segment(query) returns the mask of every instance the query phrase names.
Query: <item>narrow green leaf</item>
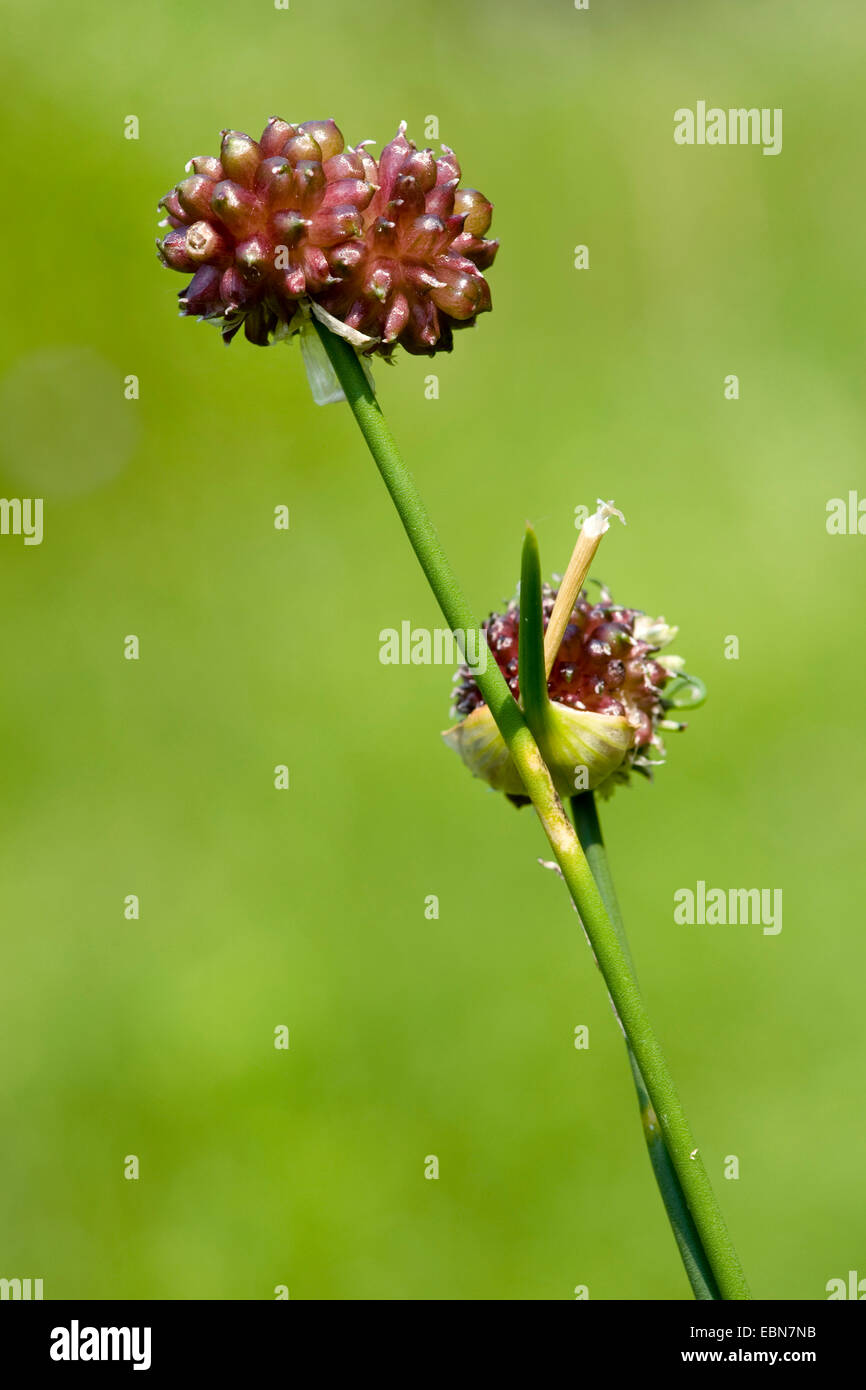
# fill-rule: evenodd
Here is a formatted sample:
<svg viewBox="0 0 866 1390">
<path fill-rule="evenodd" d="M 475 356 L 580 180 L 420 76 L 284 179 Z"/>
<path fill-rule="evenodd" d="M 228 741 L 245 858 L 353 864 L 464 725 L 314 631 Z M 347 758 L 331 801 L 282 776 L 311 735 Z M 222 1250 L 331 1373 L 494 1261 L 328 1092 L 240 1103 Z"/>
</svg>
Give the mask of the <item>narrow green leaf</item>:
<svg viewBox="0 0 866 1390">
<path fill-rule="evenodd" d="M 538 543 L 533 529 L 527 526 L 522 553 L 520 590 L 519 661 L 519 680 L 521 701 L 527 722 L 538 740 L 543 741 L 544 732 L 550 726 L 550 709 L 545 668 L 541 570 Z"/>
</svg>

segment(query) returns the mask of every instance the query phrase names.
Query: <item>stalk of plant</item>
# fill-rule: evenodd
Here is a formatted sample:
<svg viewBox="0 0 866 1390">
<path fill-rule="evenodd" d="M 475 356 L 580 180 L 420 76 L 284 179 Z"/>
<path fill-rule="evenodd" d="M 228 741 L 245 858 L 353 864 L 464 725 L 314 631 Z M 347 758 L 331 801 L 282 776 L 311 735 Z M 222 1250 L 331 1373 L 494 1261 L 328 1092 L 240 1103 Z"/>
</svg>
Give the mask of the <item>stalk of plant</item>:
<svg viewBox="0 0 866 1390">
<path fill-rule="evenodd" d="M 619 939 L 575 831 L 564 810 L 534 735 L 495 663 L 475 678 L 535 809 L 584 926 L 663 1133 L 667 1148 L 713 1277 L 723 1300 L 749 1299 L 748 1286 L 663 1053 L 652 1028 L 626 951 Z M 353 346 L 317 320 L 315 325 L 329 359 L 447 624 L 454 631 L 468 632 L 478 627 L 442 547 L 413 479 L 404 463 Z M 544 674 L 543 650 L 536 666 L 543 681 Z"/>
<path fill-rule="evenodd" d="M 594 607 L 580 593 L 611 514 L 624 519 L 609 502 L 584 523 L 557 593 L 545 602 L 537 546 L 531 531 L 524 542 L 519 601 L 519 661 L 514 662 L 514 613 L 491 615 L 488 639 L 501 669 L 511 672 L 528 722 L 559 786 L 561 782 L 608 786 L 628 777 L 628 767 L 648 773 L 638 749 L 661 750 L 656 729 L 668 726 L 663 710 L 682 696 L 662 700 L 659 692 L 678 687 L 670 672 L 680 668 L 680 657 L 657 657 L 658 650 L 676 633 L 661 620 L 653 621 L 613 604 L 606 592 Z M 667 1214 L 695 1297 L 706 1300 L 721 1296 L 690 1213 L 633 1053 L 627 1043 L 650 1158 Z M 571 798 L 574 810 L 585 815 L 583 847 L 629 965 L 634 970 L 607 864 L 598 854 L 600 839 L 593 791 Z M 480 777 L 499 783 L 498 748 L 492 758 L 488 716 L 478 708 L 445 736 Z M 477 694 L 474 672 L 463 666 L 457 706 L 473 705 Z M 636 741 L 621 764 L 623 734 Z M 609 720 L 617 734 L 606 739 L 598 733 Z M 608 712 L 588 709 L 587 699 Z M 551 608 L 545 633 L 545 607 Z"/>
<path fill-rule="evenodd" d="M 554 708 L 545 689 L 560 652 L 560 648 L 611 515 L 625 523 L 625 518 L 609 503 L 600 505 L 598 511 L 581 528 L 574 550 L 558 588 L 545 631 L 538 590 L 540 571 L 532 549 L 527 550 L 521 582 L 520 684 L 528 699 L 527 716 L 534 715 L 533 723 L 543 739 L 543 726 L 552 719 Z M 633 1052 L 626 1039 L 627 1054 L 637 1094 L 642 1127 L 650 1161 L 683 1264 L 695 1297 L 700 1300 L 717 1300 L 721 1296 L 688 1206 Z M 605 904 L 610 919 L 632 971 L 634 966 L 607 858 L 598 817 L 595 792 L 587 789 L 570 798 L 572 817 L 583 850 Z M 543 652 L 544 679 L 539 671 Z"/>
<path fill-rule="evenodd" d="M 682 658 L 661 652 L 677 633 L 665 622 L 615 603 L 603 585 L 594 604 L 583 589 L 594 557 L 612 515 L 626 520 L 610 503 L 599 503 L 598 511 L 582 525 L 571 560 L 556 590 L 541 584 L 537 548 L 531 535 L 525 540 L 520 595 L 503 614 L 491 614 L 485 625 L 489 650 L 522 706 L 559 791 L 570 799 L 582 845 L 627 959 L 631 959 L 597 821 L 594 786 L 606 796 L 637 772 L 650 779 L 666 753 L 660 731 L 688 727 L 667 717 L 669 710 L 698 707 L 705 693 L 700 682 L 682 672 Z M 443 736 L 475 775 L 519 805 L 527 801 L 478 687 L 474 665 L 463 662 L 455 692 L 455 712 L 466 716 Z M 695 1297 L 710 1300 L 720 1296 L 631 1049 L 627 1050 L 637 1091 L 650 1160 Z"/>
<path fill-rule="evenodd" d="M 549 697 L 548 685 L 597 548 L 608 526 L 609 514 L 625 520 L 610 504 L 600 504 L 598 512 L 584 523 L 551 610 L 546 630 L 543 621 L 543 590 L 537 546 L 531 531 L 525 540 L 521 573 L 519 619 L 519 687 L 525 715 L 550 766 L 564 765 L 569 774 L 575 771 L 568 719 Z M 627 1052 L 638 1097 L 643 1130 L 653 1171 L 693 1293 L 700 1300 L 720 1299 L 718 1287 L 686 1201 L 634 1054 L 626 1037 Z M 635 972 L 601 836 L 593 791 L 587 790 L 571 798 L 572 814 L 580 842 L 631 972 Z M 631 673 L 622 661 L 616 661 L 619 684 L 611 687 L 622 694 L 629 677 L 646 670 L 640 641 L 631 648 Z M 612 671 L 616 625 L 603 622 L 592 627 L 596 643 L 606 630 Z M 602 778 L 607 746 L 600 742 L 589 756 L 594 775 Z M 599 718 L 584 711 L 570 715 L 574 726 L 580 730 L 587 721 Z M 617 611 L 623 621 L 627 613 L 604 604 L 604 618 Z M 629 702 L 633 704 L 636 693 L 645 705 L 647 696 L 641 683 Z M 611 699 L 610 688 L 602 681 L 602 699 Z M 662 669 L 660 662 L 650 668 L 657 680 Z M 597 658 L 604 662 L 609 653 L 600 650 Z M 587 695 L 586 686 L 579 684 L 580 695 Z M 616 743 L 612 741 L 613 756 L 619 756 Z"/>
<path fill-rule="evenodd" d="M 721 1295 L 670 1155 L 639 1067 L 627 1037 L 626 1048 L 638 1099 L 641 1121 L 650 1161 L 685 1270 L 696 1300 L 719 1300 Z M 586 790 L 571 799 L 572 815 L 580 843 L 605 904 L 609 918 L 632 969 L 634 969 L 618 900 L 611 875 L 597 811 L 595 792 Z"/>
</svg>

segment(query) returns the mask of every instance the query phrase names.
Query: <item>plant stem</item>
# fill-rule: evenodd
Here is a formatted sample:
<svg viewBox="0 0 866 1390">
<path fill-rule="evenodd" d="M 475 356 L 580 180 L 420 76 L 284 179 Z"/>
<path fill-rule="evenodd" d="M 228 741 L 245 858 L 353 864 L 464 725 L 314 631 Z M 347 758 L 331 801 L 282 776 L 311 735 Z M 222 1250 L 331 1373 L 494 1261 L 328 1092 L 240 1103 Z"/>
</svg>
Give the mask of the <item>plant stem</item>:
<svg viewBox="0 0 866 1390">
<path fill-rule="evenodd" d="M 626 1040 L 628 1056 L 637 1093 L 643 1130 L 653 1171 L 684 1266 L 696 1300 L 719 1300 L 721 1295 L 685 1198 L 639 1068 L 630 1046 Z M 585 791 L 571 799 L 572 813 L 577 834 L 625 955 L 633 972 L 634 967 L 608 862 L 593 791 Z"/>
<path fill-rule="evenodd" d="M 563 808 L 534 739 L 495 661 L 475 677 L 539 818 L 581 919 L 657 1114 L 683 1190 L 723 1299 L 749 1299 L 748 1287 L 663 1054 L 652 1029 L 629 962 L 609 918 L 600 893 L 572 825 Z M 353 348 L 318 321 L 314 321 L 329 358 L 431 588 L 452 631 L 467 633 L 478 626 L 453 572 L 412 477 L 406 467 Z"/>
</svg>

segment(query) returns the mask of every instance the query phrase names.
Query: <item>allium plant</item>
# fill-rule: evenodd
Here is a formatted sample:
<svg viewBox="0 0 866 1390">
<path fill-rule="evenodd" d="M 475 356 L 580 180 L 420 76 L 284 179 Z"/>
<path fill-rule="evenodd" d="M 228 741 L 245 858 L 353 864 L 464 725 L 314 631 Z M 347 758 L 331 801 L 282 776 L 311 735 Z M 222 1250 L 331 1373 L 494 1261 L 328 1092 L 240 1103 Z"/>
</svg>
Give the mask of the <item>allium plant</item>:
<svg viewBox="0 0 866 1390">
<path fill-rule="evenodd" d="M 157 245 L 162 263 L 191 277 L 179 297 L 181 313 L 215 322 L 228 343 L 242 326 L 249 342 L 262 347 L 299 332 L 316 400 L 347 399 L 451 632 L 487 636 L 496 661 L 459 675 L 455 711 L 465 717 L 446 736 L 472 771 L 519 803 L 531 801 L 583 925 L 625 1036 L 651 1162 L 687 1274 L 697 1299 L 748 1299 L 748 1288 L 683 1108 L 640 995 L 598 824 L 594 788 L 606 792 L 635 772 L 650 773 L 663 753 L 661 730 L 679 725 L 667 713 L 701 702 L 702 689 L 663 649 L 675 633 L 665 623 L 614 603 L 605 589 L 592 602 L 584 585 L 598 546 L 616 509 L 606 502 L 585 522 L 559 588 L 544 587 L 535 536 L 528 530 L 523 546 L 519 601 L 479 629 L 378 404 L 366 360 L 374 356 L 392 357 L 398 345 L 415 355 L 451 350 L 454 330 L 471 326 L 492 304 L 484 272 L 494 260 L 499 243 L 486 239 L 493 207 L 479 191 L 460 187 L 460 168 L 452 151 L 417 150 L 402 125 L 377 160 L 363 143 L 349 147 L 333 120 L 290 123 L 272 118 L 257 141 L 239 131 L 224 131 L 219 157 L 197 156 L 162 205 L 168 230 Z"/>
</svg>

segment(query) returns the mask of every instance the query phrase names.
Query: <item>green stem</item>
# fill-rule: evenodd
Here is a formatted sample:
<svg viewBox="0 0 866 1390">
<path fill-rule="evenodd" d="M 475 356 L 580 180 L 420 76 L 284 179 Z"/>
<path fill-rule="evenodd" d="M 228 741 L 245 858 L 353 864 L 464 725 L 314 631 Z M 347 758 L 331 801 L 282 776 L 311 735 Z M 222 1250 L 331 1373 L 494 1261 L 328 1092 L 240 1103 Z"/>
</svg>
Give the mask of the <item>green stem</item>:
<svg viewBox="0 0 866 1390">
<path fill-rule="evenodd" d="M 626 1041 L 628 1056 L 637 1093 L 642 1124 L 651 1164 L 676 1242 L 695 1297 L 699 1300 L 719 1300 L 721 1295 L 685 1198 L 639 1068 L 630 1046 Z M 570 800 L 573 818 L 580 842 L 629 965 L 634 970 L 622 917 L 608 862 L 593 791 L 584 791 Z"/>
<path fill-rule="evenodd" d="M 721 1293 L 724 1299 L 747 1299 L 751 1295 L 663 1053 L 653 1031 L 628 960 L 619 941 L 573 827 L 562 806 L 537 745 L 496 663 L 490 663 L 486 671 L 476 673 L 477 682 L 537 813 L 584 926 L 660 1122 L 676 1171 Z M 478 627 L 449 563 L 413 479 L 407 469 L 352 346 L 315 320 L 321 340 L 419 561 L 451 631 L 467 633 Z"/>
</svg>

